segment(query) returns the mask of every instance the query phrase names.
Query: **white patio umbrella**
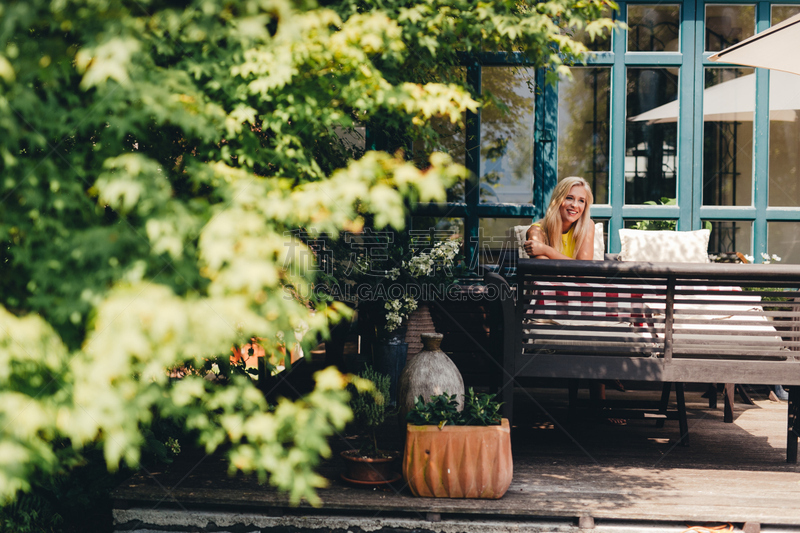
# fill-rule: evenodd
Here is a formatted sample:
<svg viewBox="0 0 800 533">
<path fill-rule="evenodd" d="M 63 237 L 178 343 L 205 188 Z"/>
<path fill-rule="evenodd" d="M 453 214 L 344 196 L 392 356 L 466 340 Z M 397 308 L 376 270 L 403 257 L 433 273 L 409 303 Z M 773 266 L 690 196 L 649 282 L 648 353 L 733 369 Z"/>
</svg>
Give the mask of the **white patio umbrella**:
<svg viewBox="0 0 800 533">
<path fill-rule="evenodd" d="M 709 57 L 711 61 L 736 64 L 764 68 L 796 74 L 800 74 L 800 19 L 800 13 L 755 35 Z"/>
<path fill-rule="evenodd" d="M 703 92 L 704 121 L 737 121 L 744 122 L 753 121 L 755 105 L 755 74 L 749 74 L 710 87 Z M 770 120 L 785 121 L 794 121 L 800 108 L 800 76 L 774 71 L 771 76 L 769 101 L 770 105 Z M 653 123 L 669 123 L 677 121 L 679 108 L 678 101 L 676 100 L 630 118 L 629 121 Z"/>
</svg>

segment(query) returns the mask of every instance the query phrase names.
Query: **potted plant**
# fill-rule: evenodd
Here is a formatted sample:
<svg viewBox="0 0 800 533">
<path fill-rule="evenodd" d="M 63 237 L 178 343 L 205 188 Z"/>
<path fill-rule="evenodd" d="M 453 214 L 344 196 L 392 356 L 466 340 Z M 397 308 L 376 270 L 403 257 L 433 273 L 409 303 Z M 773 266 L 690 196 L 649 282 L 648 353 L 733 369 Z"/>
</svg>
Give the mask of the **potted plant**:
<svg viewBox="0 0 800 533">
<path fill-rule="evenodd" d="M 405 340 L 408 319 L 421 303 L 445 296 L 449 287 L 456 282 L 456 274 L 463 266 L 461 258 L 461 239 L 452 238 L 436 241 L 406 232 L 366 231 L 360 235 L 347 235 L 332 248 L 329 272 L 324 279 L 339 295 L 349 295 L 357 302 L 358 326 L 362 341 L 362 348 L 376 369 L 390 376 L 390 404 L 396 405 L 398 380 L 406 361 L 407 347 Z"/>
<path fill-rule="evenodd" d="M 351 400 L 350 404 L 354 417 L 354 424 L 362 438 L 360 448 L 347 450 L 340 453 L 345 462 L 345 471 L 342 475 L 343 479 L 352 483 L 373 485 L 388 483 L 399 480 L 401 476 L 393 468 L 400 456 L 398 452 L 382 450 L 378 445 L 377 430 L 391 413 L 388 401 L 389 389 L 389 377 L 367 366 L 359 375 L 360 380 L 356 380 L 356 385 L 350 385 Z"/>
<path fill-rule="evenodd" d="M 456 397 L 445 394 L 434 396 L 426 403 L 422 397 L 416 398 L 415 407 L 407 415 L 406 443 L 402 469 L 405 480 L 414 495 L 425 497 L 476 498 L 498 499 L 502 497 L 510 485 L 513 475 L 509 422 L 499 414 L 501 403 L 494 401 L 494 394 L 476 394 L 471 387 L 464 396 L 464 408 L 459 412 Z"/>
</svg>

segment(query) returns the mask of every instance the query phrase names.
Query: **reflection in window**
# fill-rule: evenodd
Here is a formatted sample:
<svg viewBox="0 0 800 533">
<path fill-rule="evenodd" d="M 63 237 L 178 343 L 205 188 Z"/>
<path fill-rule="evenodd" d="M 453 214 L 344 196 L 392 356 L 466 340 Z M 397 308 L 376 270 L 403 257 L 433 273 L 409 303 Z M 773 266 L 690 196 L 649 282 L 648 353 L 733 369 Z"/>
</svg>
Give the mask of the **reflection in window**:
<svg viewBox="0 0 800 533">
<path fill-rule="evenodd" d="M 755 77 L 753 68 L 706 68 L 703 98 L 704 122 L 703 153 L 703 188 L 702 199 L 703 205 L 728 206 L 750 206 L 752 201 L 753 121 L 755 105 Z"/>
<path fill-rule="evenodd" d="M 479 222 L 479 248 L 478 255 L 481 264 L 497 264 L 505 252 L 516 256 L 518 254 L 515 234 L 513 230 L 514 226 L 530 226 L 533 221 L 529 218 L 481 218 Z"/>
<path fill-rule="evenodd" d="M 436 217 L 412 216 L 409 231 L 410 235 L 415 236 L 420 240 L 424 240 L 423 236 L 427 236 L 431 242 L 437 242 L 455 237 L 463 239 L 464 233 L 464 219 L 460 218 Z"/>
<path fill-rule="evenodd" d="M 628 51 L 637 52 L 679 51 L 680 5 L 663 4 L 659 5 L 628 5 Z"/>
<path fill-rule="evenodd" d="M 534 68 L 511 67 L 483 67 L 482 72 L 482 90 L 491 93 L 506 109 L 502 110 L 496 105 L 488 105 L 481 110 L 480 203 L 510 203 L 531 204 L 533 200 L 534 97 L 535 93 L 534 78 L 535 72 Z"/>
<path fill-rule="evenodd" d="M 675 231 L 677 227 L 677 220 L 673 219 L 626 219 L 623 224 L 625 228 L 646 231 Z"/>
<path fill-rule="evenodd" d="M 711 231 L 708 249 L 709 254 L 731 254 L 737 252 L 747 255 L 752 255 L 752 222 L 746 221 L 723 221 L 715 220 L 713 221 L 703 221 L 703 228 L 709 223 L 711 224 Z"/>
<path fill-rule="evenodd" d="M 418 167 L 423 168 L 429 164 L 429 155 L 435 151 L 448 153 L 455 162 L 462 165 L 466 165 L 466 136 L 464 126 L 466 122 L 466 113 L 463 113 L 461 124 L 452 124 L 449 119 L 441 117 L 435 117 L 431 119 L 431 126 L 439 136 L 436 143 L 431 146 L 424 146 L 421 141 L 415 140 L 412 145 L 413 160 Z M 465 182 L 460 180 L 447 190 L 447 202 L 465 202 Z"/>
<path fill-rule="evenodd" d="M 771 8 L 771 21 L 770 25 L 774 25 L 784 21 L 785 20 L 800 13 L 800 6 L 796 5 L 773 5 Z"/>
<path fill-rule="evenodd" d="M 755 7 L 751 5 L 717 5 L 707 4 L 705 10 L 706 15 L 705 36 L 705 51 L 721 51 L 753 35 L 755 30 Z"/>
<path fill-rule="evenodd" d="M 610 68 L 572 68 L 573 81 L 563 80 L 559 82 L 558 127 L 558 176 L 562 178 L 570 176 L 580 176 L 586 178 L 592 188 L 595 203 L 604 204 L 609 202 L 608 189 L 610 122 Z"/>
<path fill-rule="evenodd" d="M 796 264 L 800 264 L 800 222 L 768 222 L 767 253 L 771 255 L 776 253 L 781 259 L 781 263 Z"/>
<path fill-rule="evenodd" d="M 420 140 L 414 140 L 411 146 L 412 159 L 418 167 L 425 168 L 429 163 L 430 154 L 436 151 L 448 153 L 457 164 L 466 165 L 466 136 L 465 131 L 466 113 L 462 113 L 461 123 L 452 124 L 449 119 L 442 117 L 433 117 L 430 123 L 431 127 L 439 137 L 431 144 L 425 144 Z M 465 182 L 460 180 L 447 190 L 447 202 L 465 202 Z M 458 67 L 449 72 L 459 81 L 466 82 L 466 68 Z"/>
<path fill-rule="evenodd" d="M 572 27 L 565 30 L 566 34 L 570 36 L 573 40 L 583 43 L 591 52 L 604 52 L 611 51 L 611 34 L 607 32 L 595 38 L 593 42 L 588 32 L 584 29 L 577 29 Z M 601 17 L 616 20 L 616 11 L 607 8 L 602 11 Z"/>
<path fill-rule="evenodd" d="M 770 206 L 800 206 L 800 150 L 798 150 L 798 139 L 800 139 L 800 76 L 772 70 L 770 74 L 770 91 L 769 100 L 770 116 L 769 139 L 769 174 L 768 193 Z"/>
<path fill-rule="evenodd" d="M 625 174 L 625 204 L 642 204 L 649 201 L 658 202 L 663 198 L 676 198 L 677 167 L 676 160 L 678 107 L 677 97 L 678 83 L 678 68 L 629 68 L 627 78 L 627 104 Z"/>
</svg>

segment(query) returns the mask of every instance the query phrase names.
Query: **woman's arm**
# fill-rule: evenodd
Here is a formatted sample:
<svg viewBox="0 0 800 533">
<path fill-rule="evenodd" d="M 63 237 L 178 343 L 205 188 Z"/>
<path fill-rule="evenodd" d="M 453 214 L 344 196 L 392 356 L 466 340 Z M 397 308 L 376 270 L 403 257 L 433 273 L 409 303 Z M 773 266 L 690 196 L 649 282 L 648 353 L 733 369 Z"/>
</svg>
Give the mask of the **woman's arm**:
<svg viewBox="0 0 800 533">
<path fill-rule="evenodd" d="M 546 244 L 543 229 L 539 226 L 531 226 L 527 232 L 526 236 L 528 239 L 523 246 L 526 252 L 530 257 L 538 259 L 572 259 L 572 258 L 556 250 L 552 247 Z"/>
</svg>

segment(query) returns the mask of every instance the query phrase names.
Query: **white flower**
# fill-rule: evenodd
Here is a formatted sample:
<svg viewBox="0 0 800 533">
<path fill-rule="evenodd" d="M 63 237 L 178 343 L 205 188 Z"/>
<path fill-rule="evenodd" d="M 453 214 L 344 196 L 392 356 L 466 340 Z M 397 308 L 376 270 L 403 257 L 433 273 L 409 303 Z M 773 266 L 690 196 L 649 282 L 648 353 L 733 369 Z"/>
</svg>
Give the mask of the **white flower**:
<svg viewBox="0 0 800 533">
<path fill-rule="evenodd" d="M 754 259 L 754 257 L 750 255 L 746 254 L 743 254 L 748 263 L 752 263 Z"/>
<path fill-rule="evenodd" d="M 783 259 L 780 257 L 776 255 L 778 254 L 772 254 L 771 259 L 776 262 L 779 262 Z"/>
<path fill-rule="evenodd" d="M 299 343 L 303 338 L 308 331 L 309 331 L 310 327 L 306 321 L 301 320 L 299 324 L 294 329 L 294 334 L 295 338 Z"/>
</svg>

